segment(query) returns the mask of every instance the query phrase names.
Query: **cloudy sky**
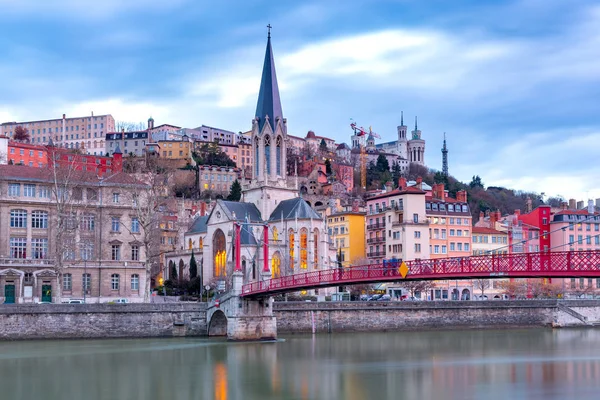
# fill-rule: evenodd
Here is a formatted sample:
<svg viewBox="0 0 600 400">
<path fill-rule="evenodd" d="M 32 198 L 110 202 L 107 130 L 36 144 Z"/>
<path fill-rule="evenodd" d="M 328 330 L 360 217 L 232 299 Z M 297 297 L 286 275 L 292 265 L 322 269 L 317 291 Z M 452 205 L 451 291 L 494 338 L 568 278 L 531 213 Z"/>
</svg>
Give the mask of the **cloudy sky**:
<svg viewBox="0 0 600 400">
<path fill-rule="evenodd" d="M 403 110 L 407 125 L 413 126 L 415 114 L 427 143 L 426 163 L 440 170 L 443 132 L 447 132 L 451 174 L 466 182 L 477 173 L 489 184 L 579 198 L 600 197 L 600 6 L 594 0 L 426 0 L 227 1 L 161 0 L 0 0 L 0 49 L 0 121 L 19 121 L 84 115 L 110 113 L 118 120 L 143 121 L 153 115 L 157 124 L 168 123 L 192 128 L 204 124 L 235 131 L 249 130 L 255 110 L 268 23 L 273 24 L 273 44 L 284 112 L 290 134 L 304 136 L 308 130 L 349 143 L 351 118 L 379 133 L 385 141 L 394 140 Z"/>
</svg>

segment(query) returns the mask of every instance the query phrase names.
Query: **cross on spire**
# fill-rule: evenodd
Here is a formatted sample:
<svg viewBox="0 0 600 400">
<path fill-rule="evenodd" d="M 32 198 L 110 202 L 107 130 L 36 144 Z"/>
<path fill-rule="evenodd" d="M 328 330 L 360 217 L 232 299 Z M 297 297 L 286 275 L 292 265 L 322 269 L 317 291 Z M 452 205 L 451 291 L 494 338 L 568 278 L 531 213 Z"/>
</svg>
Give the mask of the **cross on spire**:
<svg viewBox="0 0 600 400">
<path fill-rule="evenodd" d="M 270 22 L 267 26 L 268 30 L 268 38 L 272 37 L 271 36 L 271 32 L 270 34 L 272 26 L 271 27 Z"/>
</svg>

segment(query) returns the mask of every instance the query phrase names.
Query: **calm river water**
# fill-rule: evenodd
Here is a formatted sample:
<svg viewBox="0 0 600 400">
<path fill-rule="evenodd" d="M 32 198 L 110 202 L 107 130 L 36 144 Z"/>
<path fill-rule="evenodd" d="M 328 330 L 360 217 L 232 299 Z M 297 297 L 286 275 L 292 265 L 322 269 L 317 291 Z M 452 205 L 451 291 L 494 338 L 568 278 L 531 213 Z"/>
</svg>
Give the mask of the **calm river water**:
<svg viewBox="0 0 600 400">
<path fill-rule="evenodd" d="M 0 399 L 73 400 L 125 399 L 129 400 L 180 399 L 358 399 L 503 399 L 600 399 L 600 330 L 534 330 L 415 332 L 289 336 L 277 343 L 232 343 L 211 339 L 164 339 L 0 342 Z"/>
</svg>

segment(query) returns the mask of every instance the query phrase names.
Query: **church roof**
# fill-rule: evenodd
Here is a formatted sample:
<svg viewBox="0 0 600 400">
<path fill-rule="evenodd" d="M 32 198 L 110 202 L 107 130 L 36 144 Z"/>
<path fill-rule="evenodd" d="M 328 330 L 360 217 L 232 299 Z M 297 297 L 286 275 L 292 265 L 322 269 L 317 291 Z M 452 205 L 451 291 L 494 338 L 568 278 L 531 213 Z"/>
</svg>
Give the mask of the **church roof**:
<svg viewBox="0 0 600 400">
<path fill-rule="evenodd" d="M 303 198 L 294 198 L 280 202 L 270 216 L 269 221 L 287 220 L 302 219 L 316 219 L 320 220 L 321 218 L 308 204 Z"/>
<path fill-rule="evenodd" d="M 207 226 L 208 216 L 200 216 L 195 219 L 190 228 L 186 233 L 187 234 L 206 233 L 207 231 Z"/>
<path fill-rule="evenodd" d="M 267 115 L 274 130 L 275 130 L 276 118 L 280 117 L 283 123 L 283 117 L 280 97 L 279 92 L 271 43 L 270 33 L 269 35 L 266 50 L 259 93 L 256 112 L 256 117 L 259 117 L 259 131 L 263 130 Z"/>
<path fill-rule="evenodd" d="M 237 202 L 221 200 L 217 201 L 222 204 L 223 208 L 228 215 L 227 215 L 230 220 L 234 220 L 234 213 L 235 215 L 235 220 L 240 221 L 246 221 L 246 216 L 250 222 L 263 222 L 259 211 L 253 203 Z"/>
<path fill-rule="evenodd" d="M 247 224 L 242 224 L 240 242 L 241 240 L 241 245 L 257 245 L 258 243 L 252 231 L 251 227 Z"/>
<path fill-rule="evenodd" d="M 348 149 L 348 150 L 350 149 L 348 145 L 346 143 L 342 143 L 337 146 L 337 150 L 341 150 Z"/>
</svg>

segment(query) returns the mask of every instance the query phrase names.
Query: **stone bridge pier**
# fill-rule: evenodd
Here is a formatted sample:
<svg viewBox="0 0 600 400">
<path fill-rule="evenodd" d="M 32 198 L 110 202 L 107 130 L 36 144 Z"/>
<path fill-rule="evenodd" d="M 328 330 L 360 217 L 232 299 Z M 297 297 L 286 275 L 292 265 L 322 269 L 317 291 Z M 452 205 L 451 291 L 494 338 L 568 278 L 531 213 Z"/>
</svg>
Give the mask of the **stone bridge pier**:
<svg viewBox="0 0 600 400">
<path fill-rule="evenodd" d="M 242 292 L 243 276 L 241 271 L 235 271 L 232 276 L 233 282 L 233 289 L 220 298 L 209 303 L 207 310 L 207 322 L 208 336 L 226 336 L 228 340 L 237 341 L 273 340 L 277 339 L 277 330 L 276 319 L 273 314 L 273 298 L 249 299 L 240 297 Z"/>
</svg>

